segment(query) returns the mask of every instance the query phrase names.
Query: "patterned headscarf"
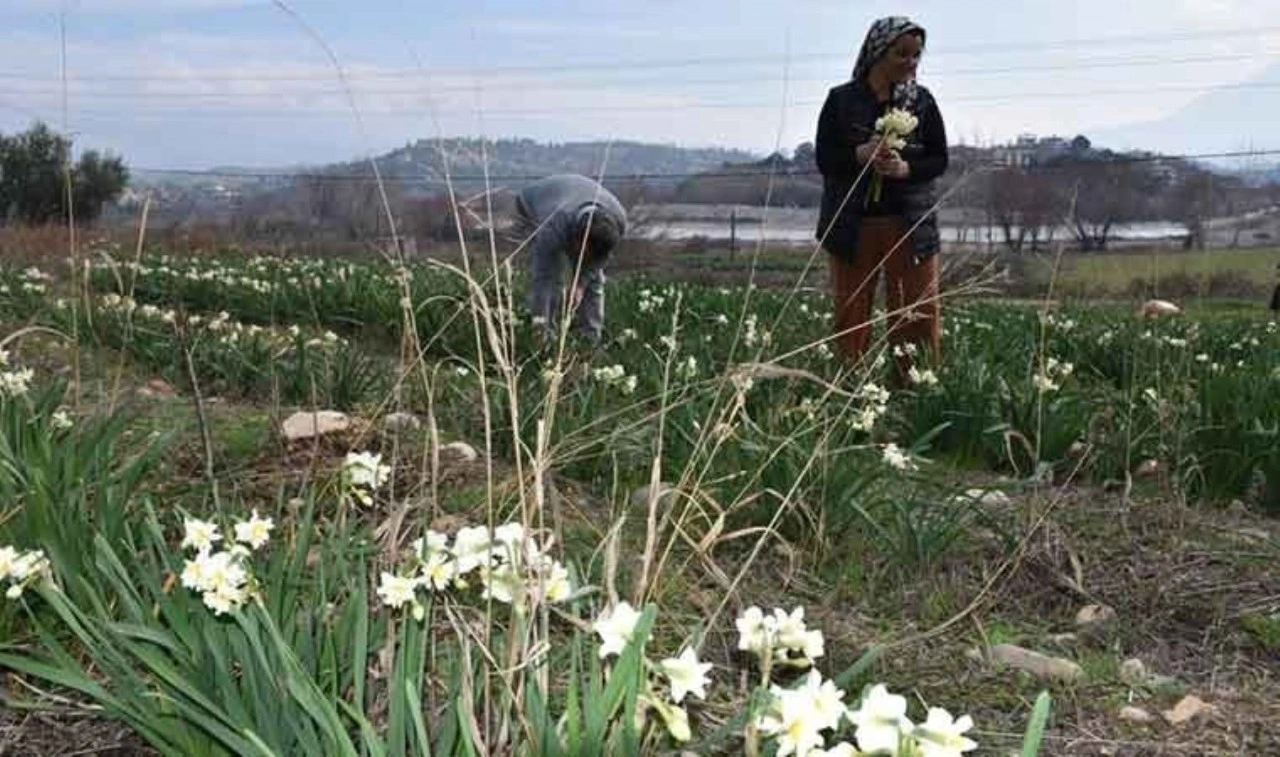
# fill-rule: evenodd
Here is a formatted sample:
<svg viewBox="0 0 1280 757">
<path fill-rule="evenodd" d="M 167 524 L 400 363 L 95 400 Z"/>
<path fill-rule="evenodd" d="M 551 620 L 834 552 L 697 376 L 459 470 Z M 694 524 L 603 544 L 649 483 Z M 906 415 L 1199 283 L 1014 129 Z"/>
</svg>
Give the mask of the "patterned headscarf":
<svg viewBox="0 0 1280 757">
<path fill-rule="evenodd" d="M 874 65 L 889 49 L 898 38 L 907 33 L 914 33 L 919 35 L 923 41 L 926 35 L 924 28 L 916 24 L 906 17 L 892 16 L 876 20 L 871 26 L 866 36 L 854 67 L 852 77 L 856 81 L 864 80 Z M 892 103 L 896 107 L 914 111 L 917 99 L 918 91 L 915 79 L 895 83 L 891 96 Z"/>
</svg>

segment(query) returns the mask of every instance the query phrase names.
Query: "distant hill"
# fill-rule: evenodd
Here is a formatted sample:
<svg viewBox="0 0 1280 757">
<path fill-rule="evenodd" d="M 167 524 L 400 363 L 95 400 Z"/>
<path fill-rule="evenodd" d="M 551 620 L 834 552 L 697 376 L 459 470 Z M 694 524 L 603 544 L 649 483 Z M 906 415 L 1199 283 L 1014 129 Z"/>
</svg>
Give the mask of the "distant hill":
<svg viewBox="0 0 1280 757">
<path fill-rule="evenodd" d="M 1280 64 L 1274 64 L 1241 85 L 1226 86 L 1206 92 L 1182 108 L 1159 120 L 1086 131 L 1096 144 L 1104 144 L 1119 150 L 1138 149 L 1166 154 L 1215 153 L 1280 148 Z"/>
<path fill-rule="evenodd" d="M 620 180 L 638 175 L 689 174 L 759 158 L 746 151 L 720 148 L 693 148 L 636 142 L 586 142 L 542 143 L 529 139 L 506 139 L 483 141 L 473 138 L 451 138 L 440 141 L 421 140 L 378 157 L 378 167 L 384 176 L 411 182 L 420 181 L 423 189 L 436 188 L 445 180 L 446 172 L 456 180 L 467 180 L 482 176 L 486 172 L 509 186 L 519 184 L 521 178 L 573 172 L 591 176 L 603 175 Z M 321 172 L 363 175 L 371 170 L 367 161 L 361 160 L 326 166 Z"/>
<path fill-rule="evenodd" d="M 447 158 L 448 173 L 461 190 L 472 190 L 484 183 L 478 178 L 487 173 L 495 182 L 507 187 L 519 186 L 525 179 L 568 172 L 597 176 L 603 171 L 607 183 L 617 184 L 635 176 L 676 175 L 669 181 L 646 180 L 646 185 L 673 187 L 685 176 L 734 164 L 758 160 L 760 156 L 742 150 L 718 148 L 696 148 L 628 141 L 543 143 L 528 139 L 481 140 L 477 138 L 450 138 L 439 141 L 423 139 L 376 157 L 381 176 L 397 180 L 397 186 L 410 192 L 437 192 L 444 188 Z M 316 166 L 284 166 L 272 169 L 226 166 L 192 173 L 133 171 L 132 184 L 136 188 L 162 185 L 187 190 L 227 187 L 249 191 L 270 190 L 290 184 L 290 175 L 319 175 L 368 176 L 373 173 L 367 158 Z"/>
</svg>

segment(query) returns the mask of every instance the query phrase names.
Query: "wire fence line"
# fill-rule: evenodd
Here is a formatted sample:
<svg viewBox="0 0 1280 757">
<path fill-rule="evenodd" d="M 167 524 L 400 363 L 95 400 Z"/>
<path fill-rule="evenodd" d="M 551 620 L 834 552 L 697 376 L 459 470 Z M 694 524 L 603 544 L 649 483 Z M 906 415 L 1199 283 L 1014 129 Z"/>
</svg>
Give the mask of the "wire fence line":
<svg viewBox="0 0 1280 757">
<path fill-rule="evenodd" d="M 138 166 L 131 169 L 137 173 L 191 177 L 257 179 L 288 179 L 301 181 L 372 182 L 377 180 L 370 174 L 345 174 L 303 171 L 194 169 Z M 1251 159 L 1280 156 L 1280 148 L 1268 149 L 1197 153 L 1116 155 L 1106 158 L 1074 159 L 1066 155 L 1054 163 L 1038 166 L 1041 171 L 1084 165 L 1115 165 L 1207 160 Z M 773 176 L 819 178 L 820 174 L 816 166 L 804 169 L 766 166 L 727 170 L 621 173 L 605 179 L 650 181 L 679 180 L 693 178 L 743 178 Z M 542 178 L 544 174 L 451 174 L 448 179 L 456 182 L 497 181 L 530 181 Z M 443 182 L 444 178 L 423 177 L 382 177 L 381 182 L 394 184 L 417 184 Z M 1002 168 L 1010 165 L 997 158 L 965 162 L 967 167 Z"/>
</svg>

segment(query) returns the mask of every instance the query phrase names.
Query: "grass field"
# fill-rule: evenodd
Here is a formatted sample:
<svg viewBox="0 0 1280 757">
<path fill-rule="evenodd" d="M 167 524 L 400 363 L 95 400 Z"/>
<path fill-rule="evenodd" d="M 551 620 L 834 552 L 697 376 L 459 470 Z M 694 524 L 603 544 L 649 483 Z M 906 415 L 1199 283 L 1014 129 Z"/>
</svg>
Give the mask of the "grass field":
<svg viewBox="0 0 1280 757">
<path fill-rule="evenodd" d="M 1268 292 L 1277 282 L 1277 268 L 1280 264 L 1280 248 L 1253 248 L 1249 249 L 1216 249 L 1200 251 L 1167 250 L 1121 251 L 1102 253 L 1069 253 L 1063 256 L 1057 273 L 1056 286 L 1068 292 L 1088 294 L 1137 295 L 1144 293 L 1182 297 L 1207 295 L 1256 297 Z M 1051 257 L 1043 255 L 1030 271 L 1036 281 L 1047 281 L 1052 275 L 1055 263 Z"/>
<path fill-rule="evenodd" d="M 169 754 L 770 754 L 792 742 L 877 744 L 890 737 L 939 746 L 963 730 L 984 755 L 1018 752 L 1050 702 L 1040 754 L 1266 754 L 1279 750 L 1280 638 L 1280 334 L 1259 306 L 1204 307 L 1179 318 L 1139 321 L 1129 305 L 1003 303 L 959 297 L 945 305 L 946 355 L 938 365 L 920 360 L 909 387 L 887 390 L 892 349 L 878 341 L 874 363 L 850 369 L 831 353 L 827 296 L 820 291 L 669 283 L 634 271 L 610 282 L 606 344 L 544 343 L 520 311 L 521 281 L 440 266 L 226 255 L 140 257 L 100 247 L 77 279 L 11 266 L 0 273 L 1 368 L 0 547 L 9 599 L 0 605 L 0 667 L 7 671 L 0 739 L 34 755 L 119 743 Z M 344 411 L 350 424 L 317 439 L 282 439 L 280 421 L 305 409 Z M 1012 644 L 1055 658 L 1056 675 L 1018 670 L 998 660 Z M 1171 712 L 1191 694 L 1215 707 L 1185 722 Z M 1115 619 L 1078 624 L 1085 605 L 1109 606 Z"/>
</svg>

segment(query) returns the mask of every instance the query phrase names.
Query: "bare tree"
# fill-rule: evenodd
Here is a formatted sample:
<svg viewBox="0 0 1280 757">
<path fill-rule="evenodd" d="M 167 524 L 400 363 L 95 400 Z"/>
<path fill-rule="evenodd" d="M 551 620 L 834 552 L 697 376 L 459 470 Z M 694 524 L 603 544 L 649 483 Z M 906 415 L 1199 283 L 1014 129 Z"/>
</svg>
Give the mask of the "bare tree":
<svg viewBox="0 0 1280 757">
<path fill-rule="evenodd" d="M 1064 178 L 1073 188 L 1076 195 L 1066 222 L 1083 250 L 1106 250 L 1111 235 L 1117 225 L 1134 221 L 1141 216 L 1144 202 L 1143 193 L 1150 188 L 1150 176 L 1144 176 L 1132 161 L 1102 159 L 1062 165 Z"/>
<path fill-rule="evenodd" d="M 1058 192 L 1051 175 L 1010 167 L 992 174 L 988 183 L 986 198 L 988 216 L 1001 231 L 1005 245 L 1011 253 L 1020 253 L 1029 242 L 1032 251 L 1038 250 L 1042 242 L 1051 243 L 1056 220 L 1056 208 L 1058 204 Z"/>
<path fill-rule="evenodd" d="M 1186 226 L 1188 233 L 1184 240 L 1184 247 L 1201 249 L 1205 248 L 1205 228 L 1207 220 L 1212 217 L 1215 204 L 1213 176 L 1209 172 L 1200 170 L 1191 170 L 1184 175 L 1174 188 L 1171 199 L 1173 216 Z"/>
</svg>

